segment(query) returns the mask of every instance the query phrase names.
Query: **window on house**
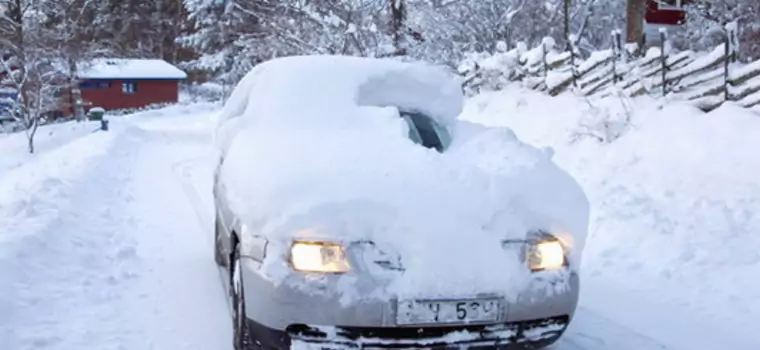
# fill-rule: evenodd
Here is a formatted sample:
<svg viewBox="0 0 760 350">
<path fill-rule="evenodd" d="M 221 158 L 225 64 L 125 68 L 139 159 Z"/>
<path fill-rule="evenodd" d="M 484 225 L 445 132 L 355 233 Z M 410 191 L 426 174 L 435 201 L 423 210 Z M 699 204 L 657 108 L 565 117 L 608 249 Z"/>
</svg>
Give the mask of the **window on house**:
<svg viewBox="0 0 760 350">
<path fill-rule="evenodd" d="M 122 84 L 122 89 L 123 93 L 128 94 L 132 94 L 136 92 L 136 83 L 134 82 L 125 82 L 123 83 Z"/>
</svg>

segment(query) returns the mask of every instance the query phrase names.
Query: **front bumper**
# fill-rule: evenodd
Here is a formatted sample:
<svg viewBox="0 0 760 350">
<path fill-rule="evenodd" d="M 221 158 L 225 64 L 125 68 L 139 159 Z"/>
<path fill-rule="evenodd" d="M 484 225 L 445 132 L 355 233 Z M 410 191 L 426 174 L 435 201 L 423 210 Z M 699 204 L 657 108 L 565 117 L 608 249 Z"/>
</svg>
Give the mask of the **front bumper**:
<svg viewBox="0 0 760 350">
<path fill-rule="evenodd" d="M 558 316 L 552 318 L 483 326 L 409 327 L 325 327 L 301 325 L 291 325 L 284 332 L 268 328 L 250 319 L 249 327 L 251 338 L 268 348 L 289 349 L 297 343 L 299 349 L 421 349 L 538 349 L 552 344 L 562 335 L 569 323 L 569 316 Z"/>
<path fill-rule="evenodd" d="M 543 347 L 556 341 L 564 331 L 573 316 L 577 305 L 579 292 L 579 278 L 576 273 L 568 271 L 562 282 L 554 285 L 543 282 L 522 292 L 514 302 L 504 304 L 499 321 L 488 325 L 451 326 L 397 326 L 396 321 L 396 300 L 363 299 L 360 303 L 341 303 L 340 296 L 331 291 L 340 290 L 339 276 L 321 276 L 315 280 L 310 280 L 308 276 L 290 276 L 301 281 L 309 281 L 307 285 L 296 283 L 283 283 L 275 284 L 258 273 L 259 264 L 247 259 L 243 263 L 243 280 L 246 297 L 246 313 L 251 319 L 249 323 L 252 338 L 269 347 L 287 350 L 292 342 L 317 344 L 316 349 L 329 348 L 414 348 L 481 347 L 502 349 Z M 355 284 L 358 295 L 367 295 L 377 288 L 377 282 L 359 275 Z"/>
</svg>

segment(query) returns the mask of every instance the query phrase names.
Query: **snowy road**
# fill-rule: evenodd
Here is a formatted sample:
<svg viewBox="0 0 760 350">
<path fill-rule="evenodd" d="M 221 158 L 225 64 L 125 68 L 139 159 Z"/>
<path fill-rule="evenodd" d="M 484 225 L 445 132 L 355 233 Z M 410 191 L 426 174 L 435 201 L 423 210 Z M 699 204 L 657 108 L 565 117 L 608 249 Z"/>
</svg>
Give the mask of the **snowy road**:
<svg viewBox="0 0 760 350">
<path fill-rule="evenodd" d="M 0 349 L 228 349 L 231 325 L 217 271 L 210 259 L 210 239 L 199 225 L 192 207 L 172 170 L 173 164 L 189 156 L 203 153 L 205 142 L 192 142 L 181 135 L 145 130 L 125 123 L 114 127 L 110 133 L 96 133 L 77 141 L 96 147 L 104 147 L 106 151 L 83 161 L 82 171 L 67 178 L 52 179 L 44 182 L 42 195 L 8 203 L 0 202 L 0 209 L 10 209 L 14 215 L 1 224 L 23 223 L 24 234 L 5 236 L 0 252 Z M 49 157 L 38 161 L 66 163 Z"/>
<path fill-rule="evenodd" d="M 0 244 L 0 271 L 9 272 L 0 276 L 0 292 L 0 349 L 23 350 L 33 349 L 152 350 L 175 349 L 230 350 L 231 326 L 229 312 L 219 273 L 212 260 L 211 158 L 209 152 L 208 116 L 202 116 L 179 123 L 177 118 L 152 121 L 137 119 L 114 124 L 111 133 L 94 133 L 81 141 L 105 147 L 107 151 L 83 160 L 84 172 L 48 181 L 44 185 L 46 199 L 29 197 L 21 201 L 0 203 L 0 210 L 11 210 L 14 215 L 0 227 L 25 231 Z M 649 350 L 754 349 L 753 344 L 713 334 L 709 337 L 696 336 L 711 331 L 709 325 L 698 325 L 682 315 L 671 314 L 648 301 L 641 301 L 602 284 L 584 285 L 581 307 L 570 329 L 553 350 Z M 14 222 L 28 223 L 23 227 L 10 225 Z"/>
</svg>

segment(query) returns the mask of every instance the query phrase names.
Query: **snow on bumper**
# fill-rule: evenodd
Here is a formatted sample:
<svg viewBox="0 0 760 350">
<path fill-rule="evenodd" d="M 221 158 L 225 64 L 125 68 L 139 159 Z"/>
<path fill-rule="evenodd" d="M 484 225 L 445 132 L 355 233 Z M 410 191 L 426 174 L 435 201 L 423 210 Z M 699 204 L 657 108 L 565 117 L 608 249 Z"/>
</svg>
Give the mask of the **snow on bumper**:
<svg viewBox="0 0 760 350">
<path fill-rule="evenodd" d="M 550 345 L 561 336 L 568 324 L 568 316 L 553 317 L 553 318 L 484 326 L 436 327 L 422 328 L 370 328 L 348 327 L 292 327 L 289 333 L 290 343 L 283 345 L 292 349 L 355 348 L 372 349 L 447 348 L 458 349 L 462 347 L 492 349 L 509 349 L 519 347 L 532 348 Z"/>
<path fill-rule="evenodd" d="M 551 283 L 541 282 L 527 288 L 516 299 L 509 301 L 505 298 L 501 304 L 502 310 L 498 320 L 487 324 L 471 325 L 399 326 L 396 322 L 396 308 L 399 301 L 395 298 L 360 298 L 348 303 L 330 290 L 341 290 L 332 283 L 339 283 L 337 276 L 322 276 L 321 282 L 310 283 L 308 288 L 295 284 L 283 283 L 275 284 L 258 274 L 256 264 L 243 263 L 244 279 L 246 295 L 246 312 L 250 319 L 252 337 L 268 345 L 287 348 L 292 340 L 309 344 L 331 344 L 341 347 L 383 347 L 387 348 L 438 347 L 442 344 L 465 345 L 469 347 L 523 344 L 551 344 L 560 336 L 574 314 L 578 302 L 579 280 L 577 274 L 567 271 L 561 287 L 551 288 Z M 370 296 L 378 286 L 371 277 L 358 282 L 360 292 Z M 499 295 L 493 291 L 473 296 L 478 297 Z M 535 279 L 542 279 L 540 272 Z M 300 278 L 309 278 L 309 274 Z"/>
</svg>

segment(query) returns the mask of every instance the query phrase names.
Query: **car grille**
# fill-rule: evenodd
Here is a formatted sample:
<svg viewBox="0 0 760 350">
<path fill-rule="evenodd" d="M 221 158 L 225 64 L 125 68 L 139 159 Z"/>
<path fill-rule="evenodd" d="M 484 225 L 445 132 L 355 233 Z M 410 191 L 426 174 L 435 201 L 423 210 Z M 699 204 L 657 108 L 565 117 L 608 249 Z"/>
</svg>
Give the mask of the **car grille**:
<svg viewBox="0 0 760 350">
<path fill-rule="evenodd" d="M 327 328 L 302 325 L 291 325 L 287 330 L 292 339 L 315 344 L 323 344 L 326 349 L 339 348 L 444 348 L 464 346 L 476 348 L 481 346 L 492 349 L 496 347 L 501 348 L 511 348 L 512 344 L 524 348 L 523 343 L 540 344 L 546 342 L 550 343 L 557 339 L 564 331 L 569 322 L 569 317 L 565 315 L 544 319 L 494 325 L 410 327 L 331 327 Z"/>
</svg>

